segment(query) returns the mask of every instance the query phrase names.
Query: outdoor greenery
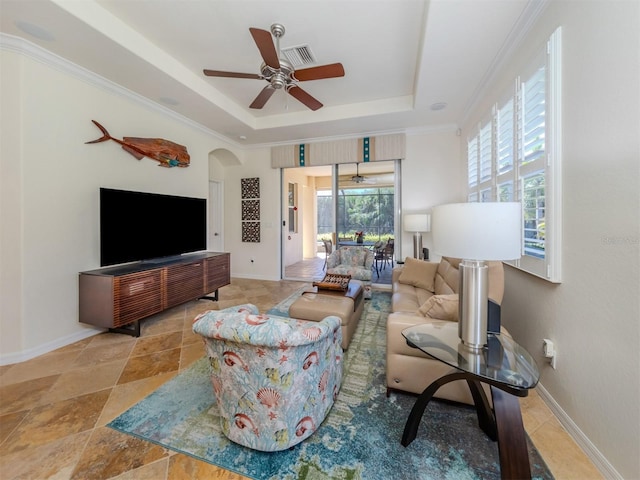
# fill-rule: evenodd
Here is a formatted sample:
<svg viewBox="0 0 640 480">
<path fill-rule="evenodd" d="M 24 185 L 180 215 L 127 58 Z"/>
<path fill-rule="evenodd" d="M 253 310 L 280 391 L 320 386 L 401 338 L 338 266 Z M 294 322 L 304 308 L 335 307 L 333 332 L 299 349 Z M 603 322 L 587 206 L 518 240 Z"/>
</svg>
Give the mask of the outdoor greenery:
<svg viewBox="0 0 640 480">
<path fill-rule="evenodd" d="M 524 242 L 525 254 L 540 258 L 545 258 L 545 178 L 543 173 L 536 173 L 523 179 L 523 197 L 524 233 Z"/>
<path fill-rule="evenodd" d="M 338 238 L 347 237 L 354 237 L 355 232 L 364 232 L 363 236 L 365 241 L 372 241 L 385 240 L 394 236 L 394 187 L 374 188 L 340 189 L 338 193 L 338 230 L 337 234 Z M 332 197 L 330 191 L 320 191 L 317 197 L 318 225 L 318 239 L 329 238 L 333 229 Z"/>
</svg>

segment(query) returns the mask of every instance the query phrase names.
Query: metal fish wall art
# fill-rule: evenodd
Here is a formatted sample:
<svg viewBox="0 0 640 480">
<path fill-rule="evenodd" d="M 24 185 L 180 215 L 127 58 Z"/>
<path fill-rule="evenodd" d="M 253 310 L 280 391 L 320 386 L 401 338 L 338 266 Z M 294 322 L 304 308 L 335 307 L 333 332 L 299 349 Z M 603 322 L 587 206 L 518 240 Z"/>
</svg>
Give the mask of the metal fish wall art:
<svg viewBox="0 0 640 480">
<path fill-rule="evenodd" d="M 112 137 L 101 124 L 94 120 L 91 121 L 102 131 L 103 136 L 93 141 L 85 142 L 87 144 L 99 143 L 105 141 L 112 140 L 121 145 L 123 149 L 139 160 L 146 156 L 151 159 L 158 161 L 160 166 L 168 168 L 175 167 L 188 167 L 190 163 L 190 156 L 187 151 L 186 147 L 164 139 L 152 138 L 125 137 L 121 140 Z"/>
</svg>

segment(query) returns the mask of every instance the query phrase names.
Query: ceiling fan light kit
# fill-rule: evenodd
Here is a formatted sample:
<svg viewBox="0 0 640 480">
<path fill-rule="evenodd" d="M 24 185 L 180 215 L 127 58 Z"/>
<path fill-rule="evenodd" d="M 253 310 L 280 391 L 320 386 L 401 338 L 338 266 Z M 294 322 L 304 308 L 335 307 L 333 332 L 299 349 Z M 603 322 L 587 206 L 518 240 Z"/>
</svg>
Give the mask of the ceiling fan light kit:
<svg viewBox="0 0 640 480">
<path fill-rule="evenodd" d="M 340 77 L 345 75 L 343 65 L 339 63 L 306 68 L 296 71 L 292 64 L 286 59 L 282 57 L 279 43 L 279 39 L 284 36 L 285 27 L 275 22 L 271 27 L 270 31 L 254 28 L 249 29 L 263 59 L 259 74 L 232 72 L 204 69 L 203 73 L 207 76 L 266 80 L 268 83 L 250 105 L 250 108 L 261 109 L 271 97 L 276 90 L 284 90 L 310 109 L 316 111 L 324 105 L 300 87 L 297 82 Z"/>
</svg>

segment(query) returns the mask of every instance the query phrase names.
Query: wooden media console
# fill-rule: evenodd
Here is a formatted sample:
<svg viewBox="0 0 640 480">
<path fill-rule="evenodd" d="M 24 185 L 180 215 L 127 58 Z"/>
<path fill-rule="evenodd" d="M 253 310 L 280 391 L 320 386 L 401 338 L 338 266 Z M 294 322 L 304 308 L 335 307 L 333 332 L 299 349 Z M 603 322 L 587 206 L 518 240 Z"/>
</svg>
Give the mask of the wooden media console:
<svg viewBox="0 0 640 480">
<path fill-rule="evenodd" d="M 160 263 L 143 262 L 80 272 L 79 277 L 79 321 L 85 323 L 105 328 L 116 332 L 139 336 L 140 332 L 139 320 L 185 302 L 200 298 L 218 301 L 218 288 L 230 284 L 230 253 L 207 252 L 187 255 Z M 213 297 L 206 295 L 214 291 Z"/>
</svg>

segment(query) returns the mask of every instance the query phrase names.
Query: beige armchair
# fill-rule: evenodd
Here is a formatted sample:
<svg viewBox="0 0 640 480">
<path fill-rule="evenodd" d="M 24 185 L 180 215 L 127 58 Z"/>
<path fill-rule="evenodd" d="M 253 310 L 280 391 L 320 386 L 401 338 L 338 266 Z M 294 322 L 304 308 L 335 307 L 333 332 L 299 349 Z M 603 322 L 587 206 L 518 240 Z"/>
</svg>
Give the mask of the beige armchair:
<svg viewBox="0 0 640 480">
<path fill-rule="evenodd" d="M 408 327 L 437 320 L 458 321 L 459 259 L 455 259 L 443 257 L 439 263 L 422 261 L 407 257 L 404 266 L 394 268 L 392 275 L 392 312 L 387 319 L 387 348 L 386 357 L 387 395 L 392 390 L 400 390 L 419 394 L 434 381 L 451 371 L 451 367 L 426 355 L 417 349 L 408 346 L 401 332 Z M 502 262 L 487 262 L 489 269 L 489 282 L 488 297 L 500 306 L 504 293 L 504 274 Z M 474 404 L 465 381 L 457 381 L 445 385 L 438 390 L 434 397 L 470 404 Z"/>
</svg>

